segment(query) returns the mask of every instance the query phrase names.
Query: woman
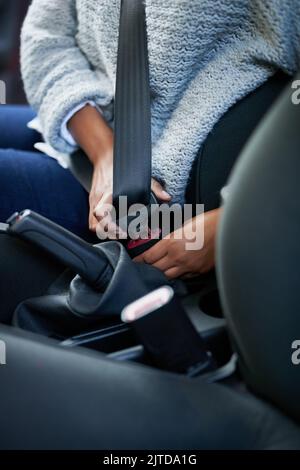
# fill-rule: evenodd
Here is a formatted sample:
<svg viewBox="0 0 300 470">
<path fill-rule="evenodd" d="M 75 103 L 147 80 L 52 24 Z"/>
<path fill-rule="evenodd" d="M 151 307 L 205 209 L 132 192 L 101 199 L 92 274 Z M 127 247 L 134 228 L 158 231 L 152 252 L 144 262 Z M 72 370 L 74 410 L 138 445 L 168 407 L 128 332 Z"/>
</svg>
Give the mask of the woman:
<svg viewBox="0 0 300 470">
<path fill-rule="evenodd" d="M 88 229 L 95 231 L 102 204 L 112 199 L 113 109 L 120 0 L 33 0 L 22 30 L 21 64 L 25 88 L 29 102 L 38 115 L 44 139 L 58 152 L 71 153 L 79 146 L 84 150 L 94 167 L 93 182 L 89 197 L 69 173 L 48 157 L 31 151 L 36 135 L 28 135 L 24 125 L 32 116 L 30 110 L 23 109 L 16 117 L 16 110 L 1 108 L 1 129 L 9 128 L 7 140 L 2 135 L 1 148 L 13 147 L 26 152 L 0 151 L 1 205 L 0 219 L 4 220 L 11 212 L 28 207 L 41 213 L 88 239 Z M 211 131 L 230 108 L 269 79 L 279 69 L 292 75 L 300 66 L 300 2 L 296 0 L 283 1 L 279 0 L 165 0 L 146 0 L 147 31 L 148 35 L 152 100 L 153 167 L 153 190 L 161 200 L 182 203 L 188 193 L 188 183 L 195 157 L 203 152 L 203 145 L 207 138 L 215 139 Z M 214 266 L 214 244 L 219 216 L 219 192 L 238 153 L 236 151 L 217 182 L 210 182 L 216 201 L 205 214 L 205 240 L 203 249 L 196 252 L 186 252 L 184 240 L 165 239 L 139 258 L 159 268 L 170 278 L 207 272 Z M 218 168 L 228 161 L 226 145 L 232 136 L 227 136 L 218 155 L 210 153 L 215 166 L 209 170 L 218 174 Z M 200 219 L 195 218 L 189 223 L 191 229 L 200 224 Z M 207 172 L 206 181 L 210 180 L 211 174 Z M 248 124 L 249 131 L 255 126 Z"/>
</svg>

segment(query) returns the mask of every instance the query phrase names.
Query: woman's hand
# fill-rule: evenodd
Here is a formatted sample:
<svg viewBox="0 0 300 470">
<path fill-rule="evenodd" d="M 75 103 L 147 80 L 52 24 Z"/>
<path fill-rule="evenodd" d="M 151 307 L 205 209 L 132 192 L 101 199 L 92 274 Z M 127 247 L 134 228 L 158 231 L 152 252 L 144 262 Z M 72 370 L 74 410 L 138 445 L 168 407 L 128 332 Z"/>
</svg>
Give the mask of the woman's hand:
<svg viewBox="0 0 300 470">
<path fill-rule="evenodd" d="M 180 239 L 175 238 L 177 230 L 157 243 L 151 248 L 141 255 L 135 258 L 135 261 L 150 264 L 159 269 L 170 279 L 181 277 L 181 276 L 190 277 L 207 272 L 214 267 L 215 261 L 215 242 L 217 230 L 221 209 L 217 209 L 205 213 L 204 215 L 193 218 L 184 225 L 184 231 L 180 230 L 183 235 Z M 203 230 L 203 222 L 204 224 L 204 244 L 201 249 L 193 250 L 187 250 L 186 246 L 191 243 L 192 236 L 198 231 Z"/>
<path fill-rule="evenodd" d="M 113 131 L 108 125 L 99 111 L 94 106 L 86 105 L 77 112 L 73 116 L 68 123 L 68 128 L 77 143 L 84 151 L 93 165 L 94 169 L 93 174 L 92 185 L 89 198 L 90 207 L 89 218 L 89 229 L 96 231 L 97 220 L 93 214 L 99 202 L 105 198 L 107 193 L 111 193 L 112 185 L 113 149 Z"/>
<path fill-rule="evenodd" d="M 112 204 L 113 178 L 113 132 L 97 109 L 87 104 L 73 116 L 68 123 L 68 128 L 77 143 L 85 152 L 93 165 L 94 169 L 91 189 L 89 199 L 90 208 L 89 217 L 89 229 L 96 232 L 96 226 L 100 231 L 106 227 L 101 227 L 101 221 L 105 219 L 107 208 L 107 204 Z M 152 189 L 158 199 L 164 202 L 168 202 L 171 198 L 168 194 L 157 181 L 152 180 Z"/>
<path fill-rule="evenodd" d="M 112 204 L 113 171 L 113 157 L 112 153 L 105 156 L 100 156 L 98 160 L 94 165 L 92 184 L 89 196 L 89 205 L 90 209 L 89 214 L 89 229 L 95 233 L 99 219 L 105 204 Z"/>
<path fill-rule="evenodd" d="M 107 166 L 103 165 L 103 159 L 101 159 L 100 164 L 95 166 L 92 187 L 90 195 L 90 218 L 89 222 L 91 230 L 95 231 L 96 230 L 105 233 L 109 230 L 112 237 L 116 232 L 116 228 L 112 221 L 111 227 L 107 226 L 110 219 L 107 215 L 107 204 L 112 205 L 113 175 L 113 168 L 112 164 Z M 170 202 L 171 197 L 157 181 L 152 178 L 151 187 L 152 190 L 158 199 L 163 202 Z"/>
</svg>

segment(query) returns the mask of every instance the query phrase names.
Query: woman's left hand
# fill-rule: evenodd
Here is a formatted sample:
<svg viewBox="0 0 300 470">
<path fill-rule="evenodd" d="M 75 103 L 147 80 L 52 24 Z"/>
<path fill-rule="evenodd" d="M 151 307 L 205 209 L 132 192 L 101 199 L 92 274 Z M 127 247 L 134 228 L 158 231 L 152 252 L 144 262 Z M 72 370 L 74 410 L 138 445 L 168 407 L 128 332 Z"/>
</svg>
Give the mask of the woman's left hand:
<svg viewBox="0 0 300 470">
<path fill-rule="evenodd" d="M 184 226 L 184 230 L 180 229 L 181 235 L 179 240 L 177 230 L 160 241 L 150 249 L 134 259 L 137 262 L 144 262 L 160 269 L 170 279 L 181 277 L 190 277 L 207 272 L 214 267 L 215 261 L 215 243 L 216 235 L 221 209 L 216 209 L 205 213 L 190 220 Z M 203 230 L 203 222 L 204 224 L 204 242 L 202 248 L 198 249 L 186 249 L 187 244 L 191 243 L 193 235 L 198 231 Z"/>
</svg>

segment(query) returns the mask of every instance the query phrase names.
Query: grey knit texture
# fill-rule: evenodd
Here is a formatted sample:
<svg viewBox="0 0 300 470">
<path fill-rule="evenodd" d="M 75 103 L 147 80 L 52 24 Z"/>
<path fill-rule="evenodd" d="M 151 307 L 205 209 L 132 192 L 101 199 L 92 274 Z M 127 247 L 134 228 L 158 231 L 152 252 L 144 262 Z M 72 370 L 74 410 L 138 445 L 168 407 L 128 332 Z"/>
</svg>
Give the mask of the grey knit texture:
<svg viewBox="0 0 300 470">
<path fill-rule="evenodd" d="M 163 179 L 175 202 L 183 202 L 185 190 L 193 160 L 214 125 L 233 104 L 259 86 L 279 68 L 291 74 L 300 68 L 300 0 L 146 0 L 147 29 L 149 44 L 152 111 L 153 175 Z M 22 74 L 28 99 L 40 118 L 45 140 L 57 150 L 67 153 L 75 150 L 62 139 L 60 132 L 62 122 L 72 108 L 86 100 L 93 100 L 102 107 L 105 117 L 109 123 L 113 124 L 113 107 L 115 80 L 120 0 L 33 0 L 24 24 L 21 37 L 21 58 Z M 222 159 L 222 148 L 218 157 Z"/>
</svg>

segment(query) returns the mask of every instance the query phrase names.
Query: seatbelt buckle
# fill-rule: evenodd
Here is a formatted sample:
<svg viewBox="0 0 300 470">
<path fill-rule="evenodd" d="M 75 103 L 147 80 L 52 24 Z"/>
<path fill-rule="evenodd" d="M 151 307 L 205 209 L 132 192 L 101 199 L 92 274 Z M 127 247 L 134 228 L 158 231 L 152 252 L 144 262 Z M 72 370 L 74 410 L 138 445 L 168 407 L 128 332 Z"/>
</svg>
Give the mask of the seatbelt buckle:
<svg viewBox="0 0 300 470">
<path fill-rule="evenodd" d="M 162 237 L 162 229 L 160 225 L 160 218 L 154 217 L 154 213 L 159 210 L 160 204 L 154 193 L 151 192 L 150 202 L 147 208 L 147 212 L 144 217 L 138 215 L 138 221 L 136 213 L 132 215 L 129 210 L 128 215 L 117 220 L 117 224 L 122 230 L 122 231 L 127 233 L 127 238 L 123 240 L 120 240 L 126 248 L 131 258 L 133 258 L 141 254 L 156 244 Z M 137 232 L 133 229 L 137 227 Z"/>
<path fill-rule="evenodd" d="M 154 365 L 165 370 L 194 377 L 212 370 L 216 367 L 212 354 L 207 349 L 204 341 L 187 315 L 180 301 L 176 296 L 173 289 L 166 285 L 155 290 L 133 302 L 124 308 L 121 314 L 121 318 L 123 322 L 131 324 L 137 336 L 141 342 L 150 361 Z"/>
</svg>

